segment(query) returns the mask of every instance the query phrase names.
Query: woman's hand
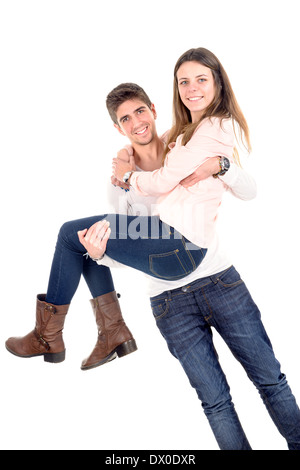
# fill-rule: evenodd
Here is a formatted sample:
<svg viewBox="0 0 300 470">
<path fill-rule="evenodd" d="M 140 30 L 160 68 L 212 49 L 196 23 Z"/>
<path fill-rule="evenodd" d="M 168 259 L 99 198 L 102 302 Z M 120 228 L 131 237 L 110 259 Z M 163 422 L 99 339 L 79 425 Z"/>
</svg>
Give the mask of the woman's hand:
<svg viewBox="0 0 300 470">
<path fill-rule="evenodd" d="M 216 174 L 220 171 L 220 167 L 219 160 L 220 162 L 220 157 L 214 157 L 210 158 L 204 163 L 200 166 L 198 168 L 193 174 L 183 179 L 180 183 L 183 187 L 187 188 L 192 186 L 200 181 L 201 181 L 207 178 Z"/>
<path fill-rule="evenodd" d="M 96 259 L 100 259 L 105 254 L 107 242 L 111 233 L 111 229 L 109 227 L 110 223 L 105 220 L 101 220 L 93 225 L 89 229 L 85 229 L 77 232 L 80 243 L 84 246 L 88 253 L 91 258 Z"/>
</svg>

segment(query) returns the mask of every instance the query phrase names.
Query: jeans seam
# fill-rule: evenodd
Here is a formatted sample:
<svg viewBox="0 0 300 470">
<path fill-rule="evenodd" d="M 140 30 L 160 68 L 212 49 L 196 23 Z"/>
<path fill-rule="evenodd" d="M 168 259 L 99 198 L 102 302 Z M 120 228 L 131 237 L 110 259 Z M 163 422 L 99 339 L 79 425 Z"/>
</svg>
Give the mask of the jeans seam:
<svg viewBox="0 0 300 470">
<path fill-rule="evenodd" d="M 156 316 L 154 313 L 154 311 L 153 313 L 155 320 L 161 319 L 162 318 L 167 315 L 167 314 L 169 311 L 169 302 L 167 302 L 166 308 L 164 312 L 160 315 Z M 153 311 L 153 307 L 152 310 Z"/>
<path fill-rule="evenodd" d="M 222 281 L 221 277 L 227 274 L 227 272 L 234 266 L 230 266 L 230 267 L 221 273 L 220 272 L 220 276 L 216 277 L 215 276 L 213 281 L 215 285 L 219 283 L 222 286 L 226 288 L 229 287 L 233 287 L 240 284 L 244 283 L 243 279 L 241 278 L 238 280 L 232 283 L 227 284 Z"/>
<path fill-rule="evenodd" d="M 193 272 L 196 268 L 196 265 L 194 260 L 189 250 L 187 249 L 185 241 L 183 237 L 181 239 L 184 249 L 186 252 L 188 256 L 189 257 L 193 267 Z"/>
<path fill-rule="evenodd" d="M 204 286 L 201 287 L 201 292 L 205 302 L 209 310 L 210 314 L 208 316 L 204 316 L 205 321 L 209 323 L 209 321 L 213 316 L 213 311 L 208 301 L 203 288 Z"/>
<path fill-rule="evenodd" d="M 198 290 L 202 290 L 202 288 L 207 286 L 207 285 L 211 284 L 212 281 L 211 280 L 205 284 L 202 285 L 198 287 L 193 288 L 188 292 L 194 292 Z"/>
<path fill-rule="evenodd" d="M 233 287 L 237 285 L 242 284 L 244 281 L 241 279 L 233 283 L 229 284 L 224 283 L 221 279 L 217 279 L 217 280 L 222 286 L 226 288 L 229 287 Z"/>
<path fill-rule="evenodd" d="M 181 261 L 177 253 L 178 253 L 179 250 L 175 250 L 175 253 L 178 260 L 183 270 L 186 274 L 190 273 L 192 271 L 187 271 Z"/>
</svg>

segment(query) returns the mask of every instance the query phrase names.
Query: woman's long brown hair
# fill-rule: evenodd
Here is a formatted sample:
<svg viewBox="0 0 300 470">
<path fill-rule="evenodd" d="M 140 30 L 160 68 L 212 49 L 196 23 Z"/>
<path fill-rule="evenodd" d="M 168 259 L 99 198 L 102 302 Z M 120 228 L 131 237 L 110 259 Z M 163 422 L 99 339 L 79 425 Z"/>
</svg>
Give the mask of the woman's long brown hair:
<svg viewBox="0 0 300 470">
<path fill-rule="evenodd" d="M 191 49 L 183 54 L 178 60 L 175 66 L 174 71 L 173 100 L 173 126 L 169 134 L 168 143 L 175 142 L 178 136 L 183 134 L 182 145 L 185 145 L 191 138 L 199 124 L 206 118 L 219 117 L 221 120 L 231 118 L 234 124 L 238 124 L 239 138 L 249 153 L 251 148 L 249 133 L 249 129 L 245 118 L 238 104 L 228 77 L 222 65 L 216 56 L 211 52 L 204 48 L 198 48 L 196 49 Z M 186 106 L 182 103 L 179 93 L 177 75 L 178 70 L 182 64 L 189 61 L 198 62 L 212 70 L 216 92 L 213 101 L 204 111 L 199 121 L 192 123 L 191 113 Z M 234 148 L 234 159 L 239 163 L 238 149 Z M 164 158 L 169 151 L 167 144 L 166 148 Z"/>
</svg>

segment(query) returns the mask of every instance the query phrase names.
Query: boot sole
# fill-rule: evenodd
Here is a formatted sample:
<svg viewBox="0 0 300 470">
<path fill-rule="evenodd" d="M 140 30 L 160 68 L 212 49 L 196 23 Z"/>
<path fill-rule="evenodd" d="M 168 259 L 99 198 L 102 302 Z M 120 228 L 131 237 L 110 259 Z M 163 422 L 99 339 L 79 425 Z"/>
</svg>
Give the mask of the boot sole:
<svg viewBox="0 0 300 470">
<path fill-rule="evenodd" d="M 136 351 L 138 349 L 136 343 L 134 339 L 133 339 L 119 345 L 107 356 L 102 360 L 97 363 L 93 364 L 89 366 L 81 366 L 81 370 L 89 370 L 98 367 L 107 363 L 110 362 L 118 357 L 124 357 L 124 356 Z"/>
<path fill-rule="evenodd" d="M 60 363 L 64 361 L 66 355 L 66 351 L 63 351 L 59 353 L 47 353 L 35 354 L 26 356 L 18 354 L 11 350 L 6 346 L 6 348 L 9 352 L 15 356 L 26 359 L 29 358 L 44 356 L 44 361 L 50 363 Z"/>
<path fill-rule="evenodd" d="M 115 350 L 118 356 L 118 357 L 122 357 L 136 351 L 137 350 L 137 346 L 135 340 L 133 339 L 119 345 Z"/>
</svg>

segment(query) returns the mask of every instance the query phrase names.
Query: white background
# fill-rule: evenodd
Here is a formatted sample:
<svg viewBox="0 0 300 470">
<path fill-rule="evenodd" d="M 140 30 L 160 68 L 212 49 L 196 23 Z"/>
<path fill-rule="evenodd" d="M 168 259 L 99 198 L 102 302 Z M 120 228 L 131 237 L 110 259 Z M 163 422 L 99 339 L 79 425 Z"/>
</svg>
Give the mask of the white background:
<svg viewBox="0 0 300 470">
<path fill-rule="evenodd" d="M 80 284 L 67 318 L 64 336 L 67 348 L 67 360 L 59 365 L 45 364 L 42 358 L 27 360 L 16 358 L 5 351 L 4 343 L 8 336 L 26 334 L 34 327 L 35 295 L 45 291 L 58 230 L 65 221 L 106 212 L 106 183 L 110 177 L 111 159 L 125 142 L 113 127 L 105 106 L 106 94 L 122 81 L 133 81 L 144 87 L 157 107 L 159 133 L 171 125 L 173 67 L 180 54 L 193 47 L 205 46 L 219 57 L 229 75 L 236 95 L 250 126 L 254 153 L 242 163 L 256 178 L 259 190 L 256 200 L 245 203 L 226 196 L 220 218 L 220 234 L 226 243 L 233 262 L 242 275 L 260 309 L 277 356 L 296 396 L 300 399 L 299 355 L 299 146 L 299 59 L 298 0 L 258 0 L 165 1 L 25 0 L 0 0 L 0 45 L 1 257 L 1 321 L 0 334 L 1 378 L 0 445 L 2 449 L 218 449 L 196 395 L 180 366 L 170 354 L 155 325 L 141 275 L 129 270 L 115 273 L 116 290 L 120 292 L 123 313 L 139 345 L 138 352 L 86 373 L 80 370 L 81 360 L 91 352 L 96 340 L 96 329 L 89 301 L 90 296 L 84 281 Z M 255 450 L 286 450 L 286 444 L 271 421 L 254 387 L 219 337 L 215 335 L 216 346 L 231 388 L 234 402 L 249 440 Z"/>
</svg>

